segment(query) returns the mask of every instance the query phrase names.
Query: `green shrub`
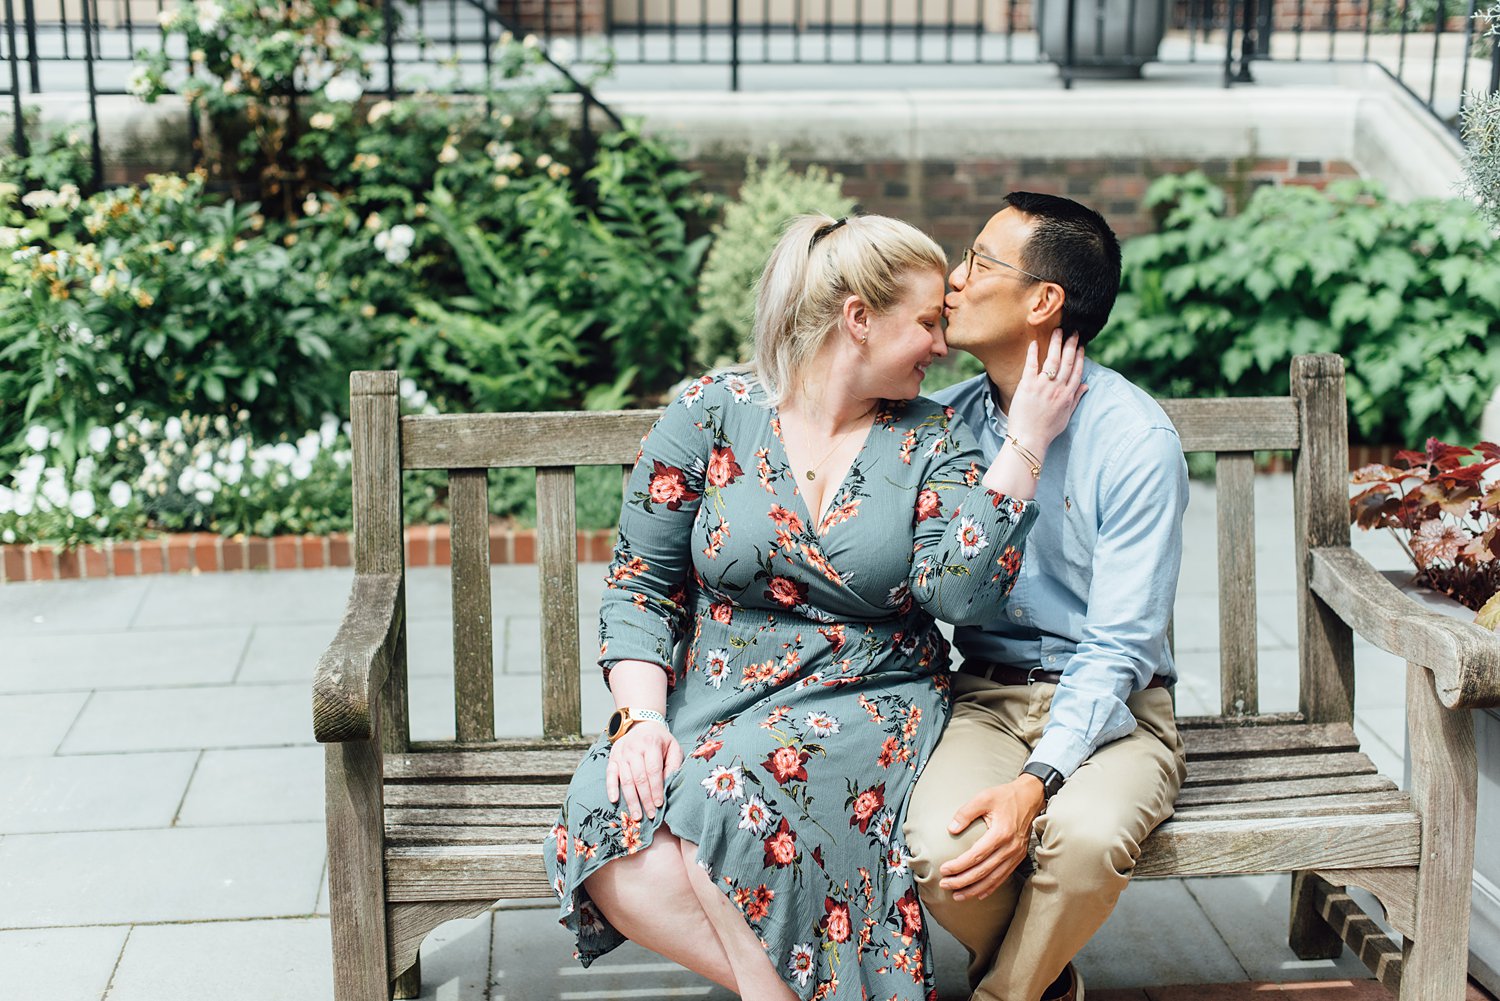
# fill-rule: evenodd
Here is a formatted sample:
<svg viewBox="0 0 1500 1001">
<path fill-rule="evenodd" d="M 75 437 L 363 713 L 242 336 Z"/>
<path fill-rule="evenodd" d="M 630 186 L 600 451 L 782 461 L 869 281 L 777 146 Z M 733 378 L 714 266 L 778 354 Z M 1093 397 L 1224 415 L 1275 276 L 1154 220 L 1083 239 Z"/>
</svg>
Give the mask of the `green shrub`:
<svg viewBox="0 0 1500 1001">
<path fill-rule="evenodd" d="M 846 215 L 856 203 L 842 194 L 843 178 L 814 165 L 802 173 L 795 173 L 774 147 L 763 167 L 752 155 L 746 162 L 746 178 L 736 201 L 727 206 L 703 269 L 698 289 L 699 313 L 692 326 L 696 358 L 699 366 L 711 367 L 748 359 L 750 336 L 754 307 L 754 286 L 787 222 L 801 213 L 822 212 L 837 218 Z"/>
<path fill-rule="evenodd" d="M 1466 192 L 1494 228 L 1500 231 L 1500 92 L 1470 94 L 1463 114 L 1462 129 L 1465 144 Z M 1496 4 L 1489 12 L 1490 23 L 1489 36 L 1500 34 L 1500 4 Z"/>
<path fill-rule="evenodd" d="M 1354 438 L 1369 443 L 1472 436 L 1490 392 L 1500 379 L 1500 353 L 1492 349 L 1500 330 L 1500 250 L 1492 233 L 1466 203 L 1457 200 L 1389 201 L 1372 185 L 1353 181 L 1332 185 L 1326 194 L 1304 187 L 1261 188 L 1238 217 L 1224 217 L 1223 201 L 1206 178 L 1198 174 L 1160 180 L 1146 195 L 1149 206 L 1174 206 L 1161 233 L 1126 242 L 1122 292 L 1109 325 L 1097 341 L 1093 356 L 1160 395 L 1286 395 L 1290 358 L 1304 352 L 1340 352 L 1349 362 L 1347 389 Z"/>
</svg>

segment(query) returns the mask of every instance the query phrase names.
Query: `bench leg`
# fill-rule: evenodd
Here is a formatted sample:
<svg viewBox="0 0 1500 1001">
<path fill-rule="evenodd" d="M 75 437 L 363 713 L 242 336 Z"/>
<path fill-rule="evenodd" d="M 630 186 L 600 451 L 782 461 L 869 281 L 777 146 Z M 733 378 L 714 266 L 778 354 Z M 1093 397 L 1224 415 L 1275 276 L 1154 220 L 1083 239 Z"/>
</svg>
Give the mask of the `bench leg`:
<svg viewBox="0 0 1500 1001">
<path fill-rule="evenodd" d="M 1296 956 L 1301 960 L 1334 959 L 1343 954 L 1344 942 L 1340 934 L 1326 922 L 1318 910 L 1316 889 L 1319 883 L 1328 885 L 1313 871 L 1298 871 L 1293 874 L 1289 931 L 1289 946 Z"/>
<path fill-rule="evenodd" d="M 419 998 L 421 994 L 421 970 L 420 957 L 413 961 L 412 965 L 395 979 L 392 990 L 392 997 L 397 1001 Z"/>
<path fill-rule="evenodd" d="M 383 855 L 382 764 L 377 739 L 325 744 L 331 934 L 333 951 L 334 1001 L 389 1001 L 391 985 L 387 955 L 387 929 Z"/>
<path fill-rule="evenodd" d="M 1407 723 L 1411 769 L 1410 794 L 1422 820 L 1422 855 L 1417 877 L 1414 937 L 1404 942 L 1401 997 L 1410 1001 L 1462 1001 L 1467 995 L 1468 942 L 1476 809 L 1477 765 L 1470 711 L 1450 711 L 1440 704 L 1430 672 L 1414 664 L 1408 666 Z"/>
</svg>

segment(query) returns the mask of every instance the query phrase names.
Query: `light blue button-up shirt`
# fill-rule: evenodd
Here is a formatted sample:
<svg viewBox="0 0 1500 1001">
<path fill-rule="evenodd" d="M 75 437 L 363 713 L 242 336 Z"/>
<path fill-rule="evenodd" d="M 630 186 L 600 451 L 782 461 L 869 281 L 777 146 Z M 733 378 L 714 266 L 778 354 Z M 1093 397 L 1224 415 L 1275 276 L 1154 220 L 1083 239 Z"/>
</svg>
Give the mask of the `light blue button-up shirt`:
<svg viewBox="0 0 1500 1001">
<path fill-rule="evenodd" d="M 1163 410 L 1149 395 L 1112 370 L 1086 360 L 1084 379 L 1089 387 L 1066 429 L 1048 447 L 1036 493 L 1040 513 L 1028 537 L 1020 577 L 1003 611 L 987 624 L 956 628 L 954 642 L 963 656 L 1062 673 L 1045 729 L 1030 758 L 1069 775 L 1100 746 L 1130 734 L 1137 723 L 1124 700 L 1161 674 L 1171 683 L 1177 678 L 1167 639 L 1182 555 L 1182 521 L 1188 495 L 1187 469 L 1178 434 Z M 930 395 L 939 402 L 953 407 L 991 456 L 999 451 L 1008 424 L 987 376 L 982 375 Z"/>
</svg>

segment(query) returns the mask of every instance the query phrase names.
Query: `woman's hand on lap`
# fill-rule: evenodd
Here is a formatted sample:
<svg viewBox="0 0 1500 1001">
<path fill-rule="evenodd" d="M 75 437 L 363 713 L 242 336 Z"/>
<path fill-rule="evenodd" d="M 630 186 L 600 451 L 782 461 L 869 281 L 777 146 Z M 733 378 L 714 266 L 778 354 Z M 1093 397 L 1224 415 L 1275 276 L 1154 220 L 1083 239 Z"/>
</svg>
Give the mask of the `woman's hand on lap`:
<svg viewBox="0 0 1500 1001">
<path fill-rule="evenodd" d="M 664 777 L 680 767 L 684 760 L 682 749 L 666 725 L 649 720 L 637 723 L 615 742 L 611 749 L 606 770 L 606 792 L 611 803 L 618 803 L 622 795 L 634 818 L 640 819 L 643 813 L 653 819 L 664 804 Z"/>
</svg>

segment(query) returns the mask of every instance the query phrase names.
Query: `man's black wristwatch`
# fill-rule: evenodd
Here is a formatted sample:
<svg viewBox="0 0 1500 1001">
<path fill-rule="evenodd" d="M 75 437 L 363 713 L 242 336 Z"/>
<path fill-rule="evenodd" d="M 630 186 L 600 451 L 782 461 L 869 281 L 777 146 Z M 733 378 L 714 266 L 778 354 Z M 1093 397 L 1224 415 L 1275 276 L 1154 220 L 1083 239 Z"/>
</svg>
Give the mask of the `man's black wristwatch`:
<svg viewBox="0 0 1500 1001">
<path fill-rule="evenodd" d="M 1065 780 L 1063 775 L 1058 770 L 1047 764 L 1033 761 L 1026 764 L 1022 770 L 1022 774 L 1030 774 L 1041 781 L 1044 794 L 1044 801 L 1050 800 L 1055 793 L 1061 788 Z"/>
</svg>

